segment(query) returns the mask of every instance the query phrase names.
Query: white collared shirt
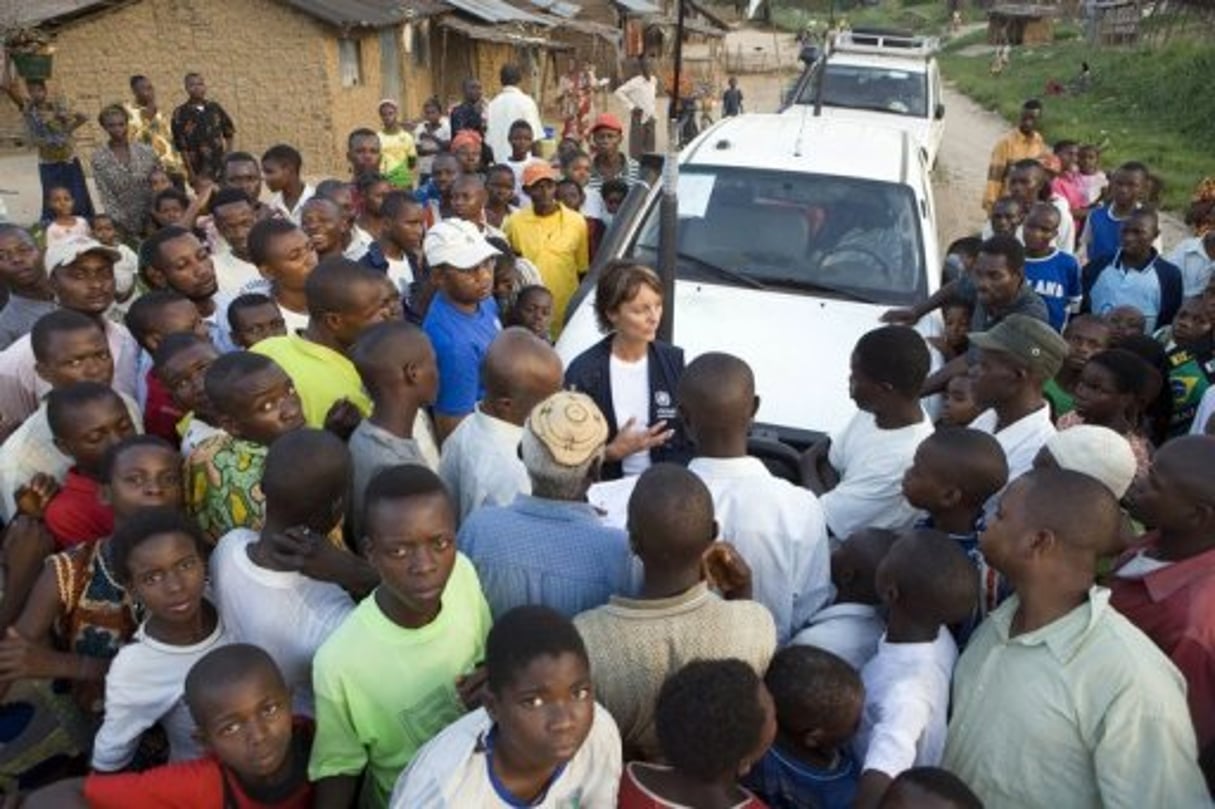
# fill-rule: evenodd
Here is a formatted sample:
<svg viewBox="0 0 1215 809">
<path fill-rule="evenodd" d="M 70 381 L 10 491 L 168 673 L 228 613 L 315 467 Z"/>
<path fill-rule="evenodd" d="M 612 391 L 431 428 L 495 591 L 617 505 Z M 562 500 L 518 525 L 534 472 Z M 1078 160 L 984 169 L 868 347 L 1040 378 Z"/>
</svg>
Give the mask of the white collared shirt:
<svg viewBox="0 0 1215 809">
<path fill-rule="evenodd" d="M 1034 459 L 1043 445 L 1058 432 L 1051 420 L 1049 407 L 1044 403 L 1041 407 L 1001 430 L 996 431 L 997 415 L 994 409 L 984 411 L 970 423 L 969 427 L 993 435 L 1004 450 L 1009 470 L 1008 483 L 1031 470 Z"/>
<path fill-rule="evenodd" d="M 824 608 L 812 617 L 809 624 L 792 638 L 789 644 L 812 646 L 831 652 L 846 661 L 859 672 L 875 655 L 886 626 L 876 607 L 858 603 L 837 603 Z"/>
<path fill-rule="evenodd" d="M 508 506 L 517 495 L 531 493 L 530 480 L 518 452 L 524 428 L 485 414 L 478 405 L 475 411 L 461 422 L 443 444 L 438 472 L 458 506 L 461 521 L 474 509 L 484 504 Z"/>
<path fill-rule="evenodd" d="M 1205 289 L 1215 268 L 1215 259 L 1208 254 L 1204 245 L 1203 237 L 1196 236 L 1183 240 L 1166 259 L 1181 270 L 1183 282 L 1183 296 L 1190 297 L 1201 294 Z"/>
<path fill-rule="evenodd" d="M 305 184 L 303 191 L 294 206 L 289 208 L 286 204 L 283 192 L 275 192 L 271 197 L 268 203 L 272 210 L 277 212 L 297 225 L 301 222 L 302 207 L 315 195 L 315 188 L 311 185 Z"/>
<path fill-rule="evenodd" d="M 941 627 L 935 641 L 922 643 L 889 643 L 883 635 L 874 657 L 866 664 L 861 673 L 865 691 L 865 704 L 860 727 L 852 747 L 864 770 L 876 770 L 892 778 L 914 766 L 939 766 L 944 753 L 952 672 L 958 657 L 957 647 L 947 628 Z"/>
<path fill-rule="evenodd" d="M 895 429 L 880 429 L 872 412 L 858 411 L 843 429 L 831 437 L 828 461 L 841 475 L 837 486 L 819 498 L 832 535 L 842 539 L 862 528 L 872 527 L 898 530 L 910 526 L 917 518 L 917 512 L 902 495 L 902 476 L 913 463 L 915 452 L 921 441 L 933 432 L 933 424 L 925 413 L 918 423 Z"/>
<path fill-rule="evenodd" d="M 237 257 L 230 249 L 223 253 L 212 253 L 212 260 L 218 286 L 217 296 L 232 297 L 239 295 L 242 289 L 251 283 L 262 280 L 262 276 L 254 264 Z"/>
<path fill-rule="evenodd" d="M 374 240 L 369 233 L 357 225 L 353 226 L 351 234 L 351 241 L 343 251 L 343 257 L 353 261 L 358 261 L 363 258 Z"/>
</svg>

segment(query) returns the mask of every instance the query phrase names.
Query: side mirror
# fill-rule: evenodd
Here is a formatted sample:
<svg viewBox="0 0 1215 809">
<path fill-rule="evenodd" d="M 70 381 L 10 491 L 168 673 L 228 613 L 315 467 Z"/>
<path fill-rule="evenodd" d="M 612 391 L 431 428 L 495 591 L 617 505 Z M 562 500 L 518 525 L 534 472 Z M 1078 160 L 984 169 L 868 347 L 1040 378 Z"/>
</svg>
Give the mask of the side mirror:
<svg viewBox="0 0 1215 809">
<path fill-rule="evenodd" d="M 945 114 L 945 108 L 944 104 L 937 104 L 934 111 L 934 119 L 940 120 L 944 118 Z"/>
</svg>

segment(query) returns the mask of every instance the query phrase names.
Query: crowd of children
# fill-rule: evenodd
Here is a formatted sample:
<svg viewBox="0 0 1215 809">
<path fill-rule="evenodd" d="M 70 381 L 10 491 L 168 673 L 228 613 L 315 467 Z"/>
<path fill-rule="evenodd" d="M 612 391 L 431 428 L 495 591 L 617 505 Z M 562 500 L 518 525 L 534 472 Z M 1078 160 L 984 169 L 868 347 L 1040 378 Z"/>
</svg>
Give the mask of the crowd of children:
<svg viewBox="0 0 1215 809">
<path fill-rule="evenodd" d="M 850 354 L 851 421 L 801 454 L 798 474 L 779 476 L 747 451 L 760 391 L 746 361 L 717 351 L 687 362 L 669 345 L 642 374 L 668 373 L 662 411 L 622 453 L 613 420 L 649 411 L 625 390 L 581 391 L 551 345 L 569 301 L 639 167 L 622 147 L 623 125 L 605 113 L 545 161 L 528 120 L 508 127 L 509 154 L 488 154 L 479 82 L 448 117 L 434 98 L 409 125 L 392 99 L 378 105 L 381 128 L 349 133 L 350 178 L 306 182 L 303 156 L 289 145 L 209 156 L 217 182 L 183 192 L 157 167 L 146 233 L 125 233 L 112 216 L 77 217 L 70 189 L 50 188 L 44 229 L 0 225 L 0 273 L 10 296 L 0 315 L 0 563 L 0 788 L 29 807 L 534 807 L 563 808 L 1200 806 L 1211 803 L 1204 774 L 1215 777 L 1215 429 L 1214 182 L 1199 188 L 1190 211 L 1196 237 L 1161 259 L 1146 166 L 1127 162 L 1104 184 L 1096 150 L 1064 140 L 1048 156 L 1027 155 L 1041 105 L 1027 105 L 1018 141 L 1004 144 L 986 233 L 953 244 L 940 292 L 864 334 Z M 662 300 L 647 269 L 612 261 L 599 273 L 596 310 L 605 332 L 655 327 Z M 945 328 L 927 340 L 911 326 L 939 307 Z M 923 397 L 944 394 L 935 423 Z"/>
</svg>

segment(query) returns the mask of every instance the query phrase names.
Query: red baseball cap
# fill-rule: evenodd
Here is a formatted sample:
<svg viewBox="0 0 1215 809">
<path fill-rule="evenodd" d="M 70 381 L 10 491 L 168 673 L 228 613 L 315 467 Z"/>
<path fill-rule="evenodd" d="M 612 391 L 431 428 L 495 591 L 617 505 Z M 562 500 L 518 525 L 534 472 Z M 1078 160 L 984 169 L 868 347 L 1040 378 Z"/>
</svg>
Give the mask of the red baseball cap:
<svg viewBox="0 0 1215 809">
<path fill-rule="evenodd" d="M 592 134 L 600 129 L 611 129 L 619 134 L 623 134 L 623 127 L 621 121 L 614 115 L 610 113 L 602 113 L 596 119 L 590 131 Z"/>
</svg>

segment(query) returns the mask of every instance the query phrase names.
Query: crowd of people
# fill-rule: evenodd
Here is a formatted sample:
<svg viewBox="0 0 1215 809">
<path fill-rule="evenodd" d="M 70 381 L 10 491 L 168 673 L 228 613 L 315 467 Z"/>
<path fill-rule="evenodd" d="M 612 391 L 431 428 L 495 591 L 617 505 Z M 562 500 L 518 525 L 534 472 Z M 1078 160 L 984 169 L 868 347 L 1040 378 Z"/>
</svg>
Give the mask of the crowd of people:
<svg viewBox="0 0 1215 809">
<path fill-rule="evenodd" d="M 4 521 L 0 607 L 0 787 L 29 806 L 434 807 L 1050 807 L 1207 805 L 1215 755 L 1215 427 L 1215 336 L 1215 182 L 1199 187 L 1189 213 L 1196 235 L 1162 258 L 1147 166 L 1126 162 L 1105 179 L 1096 150 L 1066 141 L 1044 149 L 1036 101 L 992 155 L 987 232 L 952 244 L 940 292 L 911 308 L 891 311 L 854 345 L 849 386 L 857 411 L 844 428 L 805 449 L 794 481 L 747 453 L 760 393 L 748 363 L 725 352 L 686 356 L 657 337 L 664 288 L 654 270 L 626 260 L 599 267 L 593 309 L 604 339 L 564 366 L 551 344 L 606 226 L 639 172 L 614 115 L 575 123 L 553 162 L 537 156 L 541 115 L 509 65 L 492 101 L 472 79 L 452 110 L 432 98 L 410 124 L 391 98 L 378 105 L 379 126 L 349 133 L 349 176 L 308 183 L 301 154 L 289 144 L 233 152 L 237 126 L 194 73 L 184 78 L 188 101 L 166 116 L 146 76 L 132 77 L 133 104 L 107 106 L 97 120 L 109 138 L 91 157 L 104 212 L 92 211 L 70 134 L 85 121 L 47 104 L 44 84 L 10 85 L 42 147 L 47 210 L 40 228 L 0 224 L 0 272 L 9 296 L 0 316 L 0 514 Z M 913 326 L 940 309 L 944 334 L 926 340 Z M 935 421 L 924 402 L 943 393 Z"/>
</svg>

